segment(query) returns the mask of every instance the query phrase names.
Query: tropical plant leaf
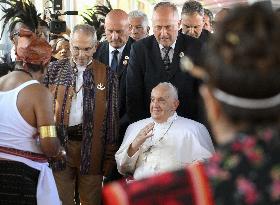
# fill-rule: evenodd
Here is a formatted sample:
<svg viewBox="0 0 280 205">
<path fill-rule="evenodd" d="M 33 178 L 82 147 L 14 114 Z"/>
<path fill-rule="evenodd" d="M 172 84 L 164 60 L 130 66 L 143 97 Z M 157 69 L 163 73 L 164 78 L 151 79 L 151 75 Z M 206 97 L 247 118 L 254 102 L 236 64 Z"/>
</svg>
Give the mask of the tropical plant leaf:
<svg viewBox="0 0 280 205">
<path fill-rule="evenodd" d="M 95 27 L 97 34 L 97 39 L 100 40 L 105 31 L 104 30 L 104 24 L 106 15 L 113 9 L 111 5 L 109 0 L 106 0 L 106 5 L 95 5 L 94 7 L 87 9 L 81 14 L 80 14 L 83 19 L 84 23 L 88 24 Z"/>
<path fill-rule="evenodd" d="M 23 23 L 33 31 L 35 31 L 38 27 L 38 21 L 37 11 L 33 3 L 29 0 L 0 0 L 1 8 L 4 14 L 0 20 L 4 20 L 3 25 L 3 26 L 0 38 L 2 38 L 3 33 L 5 28 L 8 24 L 9 22 L 18 21 Z M 3 6 L 6 4 L 7 8 Z"/>
</svg>

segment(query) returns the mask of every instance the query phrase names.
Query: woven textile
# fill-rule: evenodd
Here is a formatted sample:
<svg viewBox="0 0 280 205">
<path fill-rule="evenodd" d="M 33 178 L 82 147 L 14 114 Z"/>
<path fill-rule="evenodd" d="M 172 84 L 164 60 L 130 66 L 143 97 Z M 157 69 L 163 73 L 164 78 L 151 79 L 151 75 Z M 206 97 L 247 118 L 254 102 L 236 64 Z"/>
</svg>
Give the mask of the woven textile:
<svg viewBox="0 0 280 205">
<path fill-rule="evenodd" d="M 37 203 L 36 196 L 38 179 L 40 171 L 32 168 L 20 162 L 12 161 L 0 161 L 0 204 L 7 205 L 36 205 Z"/>
<path fill-rule="evenodd" d="M 203 205 L 212 205 L 214 204 L 205 171 L 203 165 L 199 164 L 194 164 L 191 169 L 186 167 L 187 168 L 172 172 L 168 172 L 160 175 L 129 183 L 122 181 L 113 183 L 104 187 L 103 192 L 103 199 L 104 205 L 177 205 L 192 205 L 196 204 Z"/>
</svg>

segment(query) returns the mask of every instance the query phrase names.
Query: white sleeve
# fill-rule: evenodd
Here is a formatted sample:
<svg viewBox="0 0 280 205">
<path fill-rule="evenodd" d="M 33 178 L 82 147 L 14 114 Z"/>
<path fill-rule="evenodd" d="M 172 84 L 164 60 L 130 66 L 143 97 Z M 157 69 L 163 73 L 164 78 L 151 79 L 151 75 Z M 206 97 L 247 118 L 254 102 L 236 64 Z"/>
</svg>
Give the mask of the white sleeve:
<svg viewBox="0 0 280 205">
<path fill-rule="evenodd" d="M 127 153 L 130 145 L 133 141 L 137 135 L 137 130 L 135 130 L 133 126 L 129 126 L 125 134 L 123 142 L 118 151 L 116 152 L 115 157 L 118 171 L 123 175 L 132 174 L 134 173 L 136 163 L 139 156 L 139 150 L 131 157 L 129 157 Z"/>
<path fill-rule="evenodd" d="M 201 124 L 200 123 L 197 127 L 196 131 L 192 139 L 192 161 L 202 161 L 207 159 L 211 157 L 214 152 L 215 152 L 213 144 L 209 133 L 205 126 Z"/>
<path fill-rule="evenodd" d="M 117 168 L 120 174 L 125 175 L 129 174 L 133 175 L 133 174 L 135 170 L 136 163 L 138 159 L 139 155 L 139 150 L 131 157 L 128 156 L 127 152 L 130 145 L 130 143 L 128 146 L 124 147 L 124 149 L 118 151 L 115 156 L 117 164 Z"/>
</svg>

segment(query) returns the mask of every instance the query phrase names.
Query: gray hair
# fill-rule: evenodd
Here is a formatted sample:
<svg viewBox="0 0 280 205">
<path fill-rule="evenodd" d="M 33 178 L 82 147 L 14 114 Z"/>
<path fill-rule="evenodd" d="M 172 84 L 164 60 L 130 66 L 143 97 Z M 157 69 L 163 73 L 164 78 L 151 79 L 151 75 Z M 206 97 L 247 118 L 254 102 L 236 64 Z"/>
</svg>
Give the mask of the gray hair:
<svg viewBox="0 0 280 205">
<path fill-rule="evenodd" d="M 182 8 L 182 10 L 181 15 L 186 14 L 193 14 L 197 12 L 199 15 L 204 16 L 204 9 L 201 3 L 200 3 L 196 1 L 191 0 L 186 2 L 185 2 Z"/>
<path fill-rule="evenodd" d="M 135 10 L 130 12 L 129 11 L 128 18 L 133 18 L 142 17 L 143 19 L 143 25 L 141 25 L 147 27 L 148 25 L 148 19 L 146 14 L 139 10 Z"/>
<path fill-rule="evenodd" d="M 75 33 L 76 32 L 81 30 L 88 35 L 91 35 L 92 37 L 93 44 L 96 45 L 98 41 L 97 42 L 97 38 L 96 29 L 94 27 L 87 24 L 79 24 L 75 25 L 70 35 L 70 41 L 72 41 L 73 36 Z"/>
<path fill-rule="evenodd" d="M 170 7 L 173 11 L 174 15 L 178 16 L 179 19 L 179 17 L 178 10 L 176 5 L 172 3 L 167 1 L 168 2 L 160 2 L 156 4 L 153 10 L 154 13 L 159 7 Z"/>
<path fill-rule="evenodd" d="M 178 91 L 177 89 L 172 83 L 168 82 L 163 82 L 159 83 L 156 87 L 161 86 L 167 88 L 169 93 L 170 93 L 171 97 L 172 97 L 176 100 L 178 100 Z"/>
</svg>

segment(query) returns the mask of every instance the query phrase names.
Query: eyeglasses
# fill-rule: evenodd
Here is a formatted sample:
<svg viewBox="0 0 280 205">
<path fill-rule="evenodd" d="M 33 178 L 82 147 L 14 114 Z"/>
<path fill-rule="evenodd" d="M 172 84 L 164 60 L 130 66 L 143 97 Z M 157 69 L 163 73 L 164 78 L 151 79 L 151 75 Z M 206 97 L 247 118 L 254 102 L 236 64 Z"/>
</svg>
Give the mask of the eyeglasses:
<svg viewBox="0 0 280 205">
<path fill-rule="evenodd" d="M 72 46 L 72 50 L 73 52 L 78 53 L 80 51 L 88 52 L 92 50 L 94 47 L 95 46 L 90 47 L 82 48 L 76 46 Z"/>
</svg>

